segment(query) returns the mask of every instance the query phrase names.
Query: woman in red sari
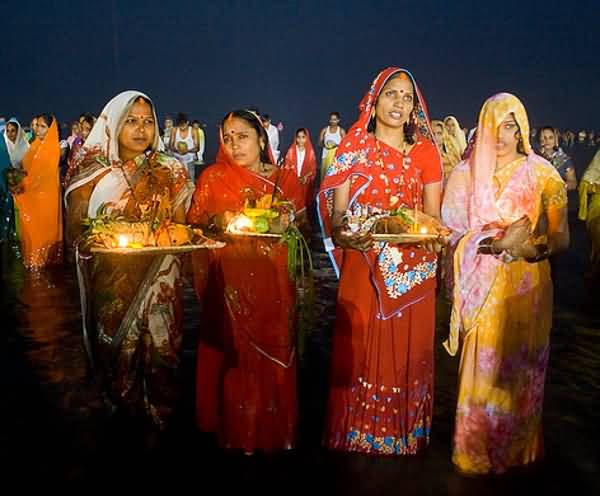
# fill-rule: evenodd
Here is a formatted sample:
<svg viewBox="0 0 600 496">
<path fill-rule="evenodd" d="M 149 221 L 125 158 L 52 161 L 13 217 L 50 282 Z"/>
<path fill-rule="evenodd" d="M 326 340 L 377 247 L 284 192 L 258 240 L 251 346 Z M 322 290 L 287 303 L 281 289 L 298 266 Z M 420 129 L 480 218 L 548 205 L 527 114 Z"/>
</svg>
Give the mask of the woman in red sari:
<svg viewBox="0 0 600 496">
<path fill-rule="evenodd" d="M 415 454 L 429 442 L 433 400 L 433 352 L 435 293 L 437 258 L 435 253 L 421 246 L 374 243 L 370 236 L 349 234 L 345 218 L 347 212 L 360 215 L 389 212 L 401 206 L 416 208 L 439 218 L 442 172 L 440 156 L 433 142 L 425 103 L 412 76 L 404 69 L 388 68 L 376 77 L 360 105 L 360 117 L 344 138 L 322 184 L 317 201 L 327 249 L 340 276 L 333 343 L 329 400 L 325 443 L 330 449 L 390 455 Z"/>
<path fill-rule="evenodd" d="M 302 194 L 305 200 L 305 203 L 308 209 L 314 200 L 314 182 L 316 177 L 317 165 L 316 158 L 308 129 L 301 128 L 296 131 L 294 142 L 289 148 L 285 156 L 284 167 L 292 170 L 297 176 L 303 191 Z"/>
<path fill-rule="evenodd" d="M 205 307 L 205 319 L 199 341 L 197 363 L 197 421 L 201 431 L 217 433 L 223 447 L 243 450 L 248 454 L 258 450 L 292 449 L 296 438 L 297 411 L 296 400 L 296 357 L 294 327 L 295 288 L 288 275 L 286 246 L 269 238 L 230 237 L 225 248 L 206 254 L 194 253 L 194 283 Z M 221 144 L 216 163 L 208 167 L 198 180 L 187 222 L 222 232 L 233 214 L 242 210 L 245 204 L 271 195 L 294 203 L 297 217 L 303 216 L 304 202 L 296 175 L 285 169 L 278 169 L 270 159 L 268 138 L 257 115 L 243 110 L 229 113 L 222 123 Z"/>
<path fill-rule="evenodd" d="M 56 118 L 43 113 L 37 118 L 36 137 L 23 159 L 23 168 L 27 174 L 21 184 L 23 191 L 14 195 L 19 217 L 18 222 L 22 246 L 23 262 L 28 270 L 38 270 L 48 265 L 62 262 L 62 213 L 60 197 L 60 184 L 59 171 L 60 149 L 58 137 L 58 127 Z"/>
</svg>

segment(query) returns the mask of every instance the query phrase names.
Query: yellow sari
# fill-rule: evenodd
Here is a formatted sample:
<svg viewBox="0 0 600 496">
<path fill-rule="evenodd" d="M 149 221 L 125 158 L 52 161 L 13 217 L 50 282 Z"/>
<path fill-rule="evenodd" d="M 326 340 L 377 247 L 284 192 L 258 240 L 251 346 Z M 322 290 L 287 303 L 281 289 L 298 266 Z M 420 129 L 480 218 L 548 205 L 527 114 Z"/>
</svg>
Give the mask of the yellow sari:
<svg viewBox="0 0 600 496">
<path fill-rule="evenodd" d="M 600 274 L 600 150 L 599 150 L 586 170 L 581 180 L 578 188 L 580 201 L 578 219 L 585 221 L 592 245 L 591 258 L 593 274 Z"/>
<path fill-rule="evenodd" d="M 447 181 L 450 174 L 456 166 L 461 160 L 461 154 L 458 149 L 455 140 L 451 138 L 443 122 L 439 120 L 433 120 L 431 123 L 432 127 L 439 127 L 442 131 L 442 146 L 438 146 L 442 160 L 444 176 L 444 181 Z"/>
<path fill-rule="evenodd" d="M 459 389 L 452 459 L 459 471 L 473 474 L 501 473 L 514 466 L 525 465 L 540 459 L 543 453 L 541 421 L 545 375 L 549 351 L 549 337 L 552 321 L 553 291 L 548 260 L 532 263 L 476 253 L 480 240 L 501 233 L 508 225 L 526 215 L 536 227 L 541 216 L 551 210 L 565 208 L 567 202 L 565 185 L 553 166 L 532 152 L 528 142 L 524 141 L 526 155 L 495 171 L 495 143 L 498 124 L 510 113 L 514 114 L 523 136 L 528 136 L 528 124 L 525 109 L 516 97 L 504 93 L 488 99 L 481 112 L 476 145 L 471 157 L 457 166 L 448 183 L 442 209 L 443 220 L 454 231 L 454 288 L 450 336 L 445 346 L 452 355 L 456 354 L 462 340 L 462 351 L 459 372 Z"/>
</svg>

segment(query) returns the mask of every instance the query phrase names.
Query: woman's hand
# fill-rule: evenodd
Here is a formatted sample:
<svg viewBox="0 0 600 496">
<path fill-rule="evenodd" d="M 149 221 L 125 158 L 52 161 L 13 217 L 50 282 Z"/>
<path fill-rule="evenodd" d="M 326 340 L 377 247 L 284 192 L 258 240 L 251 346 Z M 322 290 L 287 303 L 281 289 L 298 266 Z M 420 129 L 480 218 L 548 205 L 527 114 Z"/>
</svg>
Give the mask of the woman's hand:
<svg viewBox="0 0 600 496">
<path fill-rule="evenodd" d="M 284 233 L 287 230 L 291 223 L 291 218 L 290 214 L 286 213 L 281 213 L 277 217 L 273 219 L 269 219 L 269 231 L 273 233 L 280 234 Z"/>
<path fill-rule="evenodd" d="M 227 228 L 230 223 L 236 215 L 234 212 L 228 211 L 218 214 L 214 215 L 211 219 L 210 226 L 220 232 L 224 232 Z"/>
<path fill-rule="evenodd" d="M 426 251 L 436 253 L 440 253 L 444 247 L 445 245 L 445 238 L 438 238 L 440 239 L 425 242 L 421 245 Z"/>
<path fill-rule="evenodd" d="M 370 232 L 363 234 L 354 234 L 344 226 L 339 226 L 333 229 L 333 239 L 335 244 L 339 247 L 345 249 L 353 249 L 361 251 L 368 251 L 373 246 L 373 240 Z"/>
<path fill-rule="evenodd" d="M 528 242 L 531 234 L 531 223 L 528 217 L 525 216 L 520 219 L 509 226 L 501 238 L 493 242 L 493 248 L 497 251 L 512 250 L 517 249 Z"/>
</svg>

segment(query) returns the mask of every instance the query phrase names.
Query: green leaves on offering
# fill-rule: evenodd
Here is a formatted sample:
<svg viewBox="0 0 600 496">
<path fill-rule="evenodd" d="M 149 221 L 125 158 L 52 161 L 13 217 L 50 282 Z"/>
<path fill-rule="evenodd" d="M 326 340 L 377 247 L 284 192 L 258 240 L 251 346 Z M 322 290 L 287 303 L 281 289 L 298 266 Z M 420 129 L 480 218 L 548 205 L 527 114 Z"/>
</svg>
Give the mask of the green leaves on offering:
<svg viewBox="0 0 600 496">
<path fill-rule="evenodd" d="M 297 319 L 297 330 L 296 339 L 299 355 L 303 357 L 306 347 L 306 339 L 314 324 L 314 311 L 315 293 L 313 273 L 313 265 L 309 246 L 301 232 L 295 225 L 291 225 L 283 234 L 280 242 L 286 244 L 288 248 L 288 273 L 291 280 L 295 283 L 296 291 L 296 306 L 292 315 Z"/>
</svg>

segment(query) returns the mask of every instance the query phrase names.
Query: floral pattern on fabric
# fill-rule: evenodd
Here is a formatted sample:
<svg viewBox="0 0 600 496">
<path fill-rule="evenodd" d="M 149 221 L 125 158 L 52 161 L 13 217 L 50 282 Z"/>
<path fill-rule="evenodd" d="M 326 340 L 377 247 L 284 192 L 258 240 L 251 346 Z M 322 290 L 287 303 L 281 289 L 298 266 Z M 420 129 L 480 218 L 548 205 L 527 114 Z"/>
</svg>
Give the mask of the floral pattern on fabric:
<svg viewBox="0 0 600 496">
<path fill-rule="evenodd" d="M 423 261 L 411 267 L 409 264 L 403 262 L 403 254 L 407 254 L 409 260 L 414 259 L 416 255 L 414 251 L 402 251 L 395 246 L 390 245 L 386 243 L 379 243 L 375 250 L 379 253 L 377 258 L 379 269 L 384 279 L 386 290 L 389 297 L 395 299 L 405 294 L 428 279 L 436 278 L 437 268 L 437 259 L 427 261 L 426 257 L 422 257 Z"/>
<path fill-rule="evenodd" d="M 361 424 L 353 425 L 347 433 L 334 433 L 331 440 L 334 447 L 340 443 L 346 444 L 348 450 L 385 455 L 400 455 L 415 454 L 421 448 L 429 443 L 431 426 L 431 409 L 432 397 L 430 389 L 431 385 L 417 381 L 409 388 L 394 386 L 376 385 L 368 382 L 367 378 L 359 377 L 351 389 L 352 399 L 346 408 L 349 415 L 360 420 Z M 404 432 L 394 427 L 406 423 L 406 417 L 411 427 Z M 405 404 L 407 398 L 411 406 L 407 412 Z"/>
</svg>

